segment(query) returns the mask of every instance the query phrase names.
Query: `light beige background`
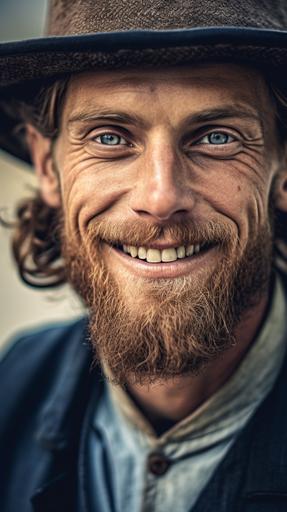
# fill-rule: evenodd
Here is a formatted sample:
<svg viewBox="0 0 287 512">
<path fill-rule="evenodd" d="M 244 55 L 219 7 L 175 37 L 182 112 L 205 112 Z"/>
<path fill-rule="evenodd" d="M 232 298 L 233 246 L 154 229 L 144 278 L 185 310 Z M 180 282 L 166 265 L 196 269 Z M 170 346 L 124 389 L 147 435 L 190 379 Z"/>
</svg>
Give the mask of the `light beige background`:
<svg viewBox="0 0 287 512">
<path fill-rule="evenodd" d="M 28 288 L 19 280 L 10 252 L 10 231 L 0 226 L 0 346 L 5 344 L 17 332 L 30 327 L 79 316 L 83 312 L 77 300 L 67 288 L 56 291 L 41 291 Z M 46 0 L 0 0 L 0 41 L 21 39 L 35 37 L 42 33 L 46 7 Z M 20 198 L 31 194 L 29 187 L 37 185 L 33 173 L 16 160 L 0 151 L 0 208 L 6 217 L 12 218 L 14 208 Z"/>
<path fill-rule="evenodd" d="M 0 226 L 0 252 L 1 256 L 0 267 L 0 281 L 1 285 L 0 294 L 0 345 L 8 341 L 14 333 L 25 328 L 62 319 L 77 317 L 82 313 L 82 308 L 67 286 L 60 289 L 47 291 L 31 289 L 22 283 L 17 274 L 16 267 L 11 256 L 10 245 L 11 231 Z M 18 200 L 31 194 L 31 187 L 36 185 L 35 177 L 32 172 L 26 169 L 13 158 L 8 158 L 0 151 L 0 204 L 2 215 L 6 219 L 12 219 L 15 206 Z"/>
</svg>

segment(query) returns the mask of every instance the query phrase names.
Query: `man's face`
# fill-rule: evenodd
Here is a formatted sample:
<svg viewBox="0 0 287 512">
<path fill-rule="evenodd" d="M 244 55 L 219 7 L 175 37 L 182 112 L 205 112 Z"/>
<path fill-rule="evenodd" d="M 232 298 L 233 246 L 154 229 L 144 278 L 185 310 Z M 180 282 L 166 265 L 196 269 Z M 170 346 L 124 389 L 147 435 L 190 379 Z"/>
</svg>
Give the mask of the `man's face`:
<svg viewBox="0 0 287 512">
<path fill-rule="evenodd" d="M 63 113 L 61 132 L 55 147 L 54 162 L 59 172 L 64 226 L 64 251 L 70 280 L 90 307 L 92 340 L 101 358 L 111 367 L 116 379 L 123 380 L 128 375 L 147 378 L 164 377 L 196 371 L 232 344 L 234 331 L 243 314 L 261 299 L 266 290 L 271 264 L 271 225 L 269 215 L 269 202 L 272 183 L 278 168 L 275 126 L 271 100 L 263 80 L 257 72 L 231 65 L 209 65 L 197 67 L 147 71 L 107 72 L 83 74 L 73 78 L 69 86 Z"/>
</svg>

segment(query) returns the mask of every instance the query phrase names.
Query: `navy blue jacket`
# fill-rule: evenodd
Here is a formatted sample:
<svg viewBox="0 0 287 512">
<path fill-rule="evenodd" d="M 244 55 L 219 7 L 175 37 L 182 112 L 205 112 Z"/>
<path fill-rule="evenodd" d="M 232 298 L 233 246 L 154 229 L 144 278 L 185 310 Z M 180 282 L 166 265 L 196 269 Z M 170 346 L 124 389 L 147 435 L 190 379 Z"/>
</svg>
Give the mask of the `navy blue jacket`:
<svg viewBox="0 0 287 512">
<path fill-rule="evenodd" d="M 67 324 L 24 336 L 9 350 L 0 365 L 0 512 L 101 512 L 101 510 L 91 511 L 87 494 L 84 445 L 87 434 L 90 416 L 93 412 L 102 389 L 103 382 L 99 369 L 92 367 L 92 355 L 87 338 L 86 319 L 72 324 Z M 223 461 L 200 497 L 194 512 L 287 512 L 287 361 L 274 389 L 244 430 Z"/>
</svg>

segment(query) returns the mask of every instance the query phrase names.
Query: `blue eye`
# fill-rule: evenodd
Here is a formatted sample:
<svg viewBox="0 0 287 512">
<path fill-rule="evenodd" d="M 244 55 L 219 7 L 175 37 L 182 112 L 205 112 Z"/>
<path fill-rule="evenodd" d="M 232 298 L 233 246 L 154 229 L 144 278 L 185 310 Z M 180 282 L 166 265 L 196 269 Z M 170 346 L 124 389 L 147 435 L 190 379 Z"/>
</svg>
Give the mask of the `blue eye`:
<svg viewBox="0 0 287 512">
<path fill-rule="evenodd" d="M 95 138 L 96 142 L 97 142 L 103 145 L 117 146 L 118 145 L 127 145 L 127 141 L 122 137 L 118 136 L 120 135 L 109 133 L 104 133 L 106 134 L 99 135 L 99 136 Z"/>
<path fill-rule="evenodd" d="M 212 132 L 207 135 L 201 138 L 198 142 L 200 144 L 223 145 L 235 141 L 235 138 L 228 134 L 223 132 Z"/>
</svg>

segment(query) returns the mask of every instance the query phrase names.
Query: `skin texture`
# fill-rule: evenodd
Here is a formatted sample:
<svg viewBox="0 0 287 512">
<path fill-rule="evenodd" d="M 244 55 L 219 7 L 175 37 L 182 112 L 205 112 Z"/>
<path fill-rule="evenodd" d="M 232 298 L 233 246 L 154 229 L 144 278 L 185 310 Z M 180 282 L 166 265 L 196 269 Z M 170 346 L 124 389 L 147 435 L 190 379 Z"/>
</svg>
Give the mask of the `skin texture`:
<svg viewBox="0 0 287 512">
<path fill-rule="evenodd" d="M 234 236 L 238 253 L 242 253 L 251 239 L 269 224 L 269 205 L 271 190 L 278 206 L 286 211 L 287 205 L 285 158 L 277 143 L 274 109 L 266 84 L 258 72 L 235 65 L 212 64 L 198 67 L 147 71 L 107 72 L 81 74 L 71 80 L 63 112 L 61 132 L 52 151 L 50 142 L 31 126 L 27 126 L 27 139 L 30 146 L 43 197 L 50 206 L 63 208 L 66 233 L 79 247 L 85 239 L 88 228 L 93 219 L 104 219 L 114 224 L 128 222 L 163 226 L 191 221 L 201 224 L 210 220 L 225 224 Z M 249 348 L 263 319 L 268 297 L 267 289 L 241 318 L 233 333 L 237 343 L 197 375 L 186 375 L 150 384 L 130 382 L 129 389 L 149 419 L 155 423 L 166 417 L 177 422 L 196 408 L 230 378 Z M 131 313 L 148 306 L 154 299 L 145 271 L 129 266 L 105 243 L 102 248 L 103 260 Z M 180 273 L 198 283 L 204 282 L 223 257 L 222 251 L 214 250 L 188 268 L 176 271 L 168 269 L 151 278 L 165 280 L 168 294 L 168 279 L 180 279 Z M 118 135 L 117 144 L 106 146 L 101 138 L 106 133 Z M 224 143 L 212 144 L 209 135 L 214 132 L 222 134 Z M 156 239 L 157 246 L 173 245 L 174 240 L 165 237 Z M 136 294 L 132 292 L 135 282 L 139 282 Z"/>
</svg>

